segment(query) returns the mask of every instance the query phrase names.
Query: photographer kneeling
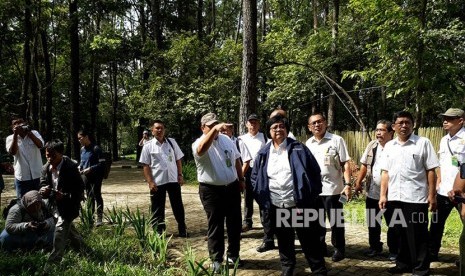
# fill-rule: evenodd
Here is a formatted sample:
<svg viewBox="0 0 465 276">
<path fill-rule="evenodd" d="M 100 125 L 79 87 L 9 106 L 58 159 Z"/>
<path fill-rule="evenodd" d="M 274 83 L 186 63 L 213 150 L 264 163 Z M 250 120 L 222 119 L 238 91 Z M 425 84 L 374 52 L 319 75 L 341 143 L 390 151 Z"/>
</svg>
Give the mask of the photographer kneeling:
<svg viewBox="0 0 465 276">
<path fill-rule="evenodd" d="M 55 227 L 54 219 L 43 201 L 41 196 L 37 190 L 33 190 L 28 192 L 14 205 L 9 209 L 5 224 L 5 228 L 0 235 L 0 244 L 3 250 L 10 251 L 17 249 L 27 249 L 52 247 L 53 242 L 53 238 Z"/>
</svg>

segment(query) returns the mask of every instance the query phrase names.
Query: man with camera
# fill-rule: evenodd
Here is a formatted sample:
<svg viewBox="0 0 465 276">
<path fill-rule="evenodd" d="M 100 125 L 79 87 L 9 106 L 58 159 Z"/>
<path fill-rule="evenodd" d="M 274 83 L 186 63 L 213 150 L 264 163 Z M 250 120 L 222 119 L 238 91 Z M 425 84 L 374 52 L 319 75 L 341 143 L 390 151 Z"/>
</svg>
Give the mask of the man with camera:
<svg viewBox="0 0 465 276">
<path fill-rule="evenodd" d="M 53 243 L 54 221 L 50 212 L 46 207 L 45 203 L 37 190 L 33 190 L 28 192 L 9 209 L 5 224 L 5 228 L 0 235 L 0 244 L 2 249 L 8 251 L 12 251 L 16 249 L 26 249 L 50 247 Z"/>
<path fill-rule="evenodd" d="M 6 148 L 7 152 L 14 156 L 14 163 L 15 187 L 18 200 L 27 192 L 33 190 L 38 190 L 40 181 L 39 179 L 42 166 L 42 160 L 40 150 L 43 146 L 44 142 L 40 134 L 29 126 L 25 120 L 20 118 L 12 121 L 12 126 L 13 134 L 8 136 L 6 139 Z"/>
<path fill-rule="evenodd" d="M 44 198 L 48 198 L 53 211 L 53 214 L 57 221 L 54 235 L 53 250 L 48 261 L 53 263 L 61 261 L 64 254 L 65 247 L 69 239 L 71 246 L 76 250 L 81 251 L 88 248 L 84 243 L 82 238 L 74 226 L 73 220 L 78 217 L 80 208 L 80 202 L 82 198 L 83 190 L 83 182 L 76 163 L 66 156 L 63 155 L 64 149 L 63 143 L 59 140 L 53 140 L 45 144 L 45 154 L 48 162 L 44 165 L 40 181 L 41 187 L 39 192 Z"/>
</svg>

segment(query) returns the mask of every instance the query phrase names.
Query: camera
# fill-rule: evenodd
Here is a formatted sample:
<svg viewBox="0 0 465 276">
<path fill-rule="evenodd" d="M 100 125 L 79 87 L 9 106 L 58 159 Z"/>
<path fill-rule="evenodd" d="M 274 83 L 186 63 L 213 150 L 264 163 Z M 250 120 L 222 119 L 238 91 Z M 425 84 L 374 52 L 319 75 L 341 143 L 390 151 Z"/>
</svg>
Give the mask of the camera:
<svg viewBox="0 0 465 276">
<path fill-rule="evenodd" d="M 27 132 L 31 131 L 31 127 L 28 125 L 22 125 L 21 127 L 23 131 Z"/>
</svg>

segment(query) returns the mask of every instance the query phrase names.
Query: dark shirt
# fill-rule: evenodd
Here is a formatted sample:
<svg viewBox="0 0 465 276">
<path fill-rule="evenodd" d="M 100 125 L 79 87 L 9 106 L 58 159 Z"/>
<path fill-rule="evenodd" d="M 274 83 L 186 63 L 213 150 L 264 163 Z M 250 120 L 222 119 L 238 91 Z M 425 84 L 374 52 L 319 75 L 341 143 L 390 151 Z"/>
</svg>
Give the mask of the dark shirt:
<svg viewBox="0 0 465 276">
<path fill-rule="evenodd" d="M 100 147 L 94 144 L 90 144 L 89 146 L 81 148 L 81 158 L 79 166 L 80 170 L 90 168 L 91 172 L 87 176 L 91 178 L 103 178 L 103 170 L 104 172 L 103 164 L 104 160 L 102 156 L 102 151 Z"/>
</svg>

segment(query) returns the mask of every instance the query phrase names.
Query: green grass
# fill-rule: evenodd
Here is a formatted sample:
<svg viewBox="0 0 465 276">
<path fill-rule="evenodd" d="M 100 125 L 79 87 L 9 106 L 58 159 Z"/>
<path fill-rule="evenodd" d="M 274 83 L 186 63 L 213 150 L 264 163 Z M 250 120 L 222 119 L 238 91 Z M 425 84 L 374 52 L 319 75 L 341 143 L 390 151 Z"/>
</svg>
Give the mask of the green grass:
<svg viewBox="0 0 465 276">
<path fill-rule="evenodd" d="M 442 241 L 442 245 L 446 247 L 458 247 L 458 243 L 461 232 L 463 228 L 459 213 L 454 209 L 451 213 L 446 222 Z M 349 215 L 345 217 L 345 220 L 350 223 L 365 224 L 365 201 L 364 197 L 359 197 L 352 200 L 345 205 L 344 209 L 347 210 Z M 382 231 L 386 232 L 388 228 L 384 222 L 382 225 Z M 429 212 L 429 220 L 431 216 L 431 212 Z"/>
<path fill-rule="evenodd" d="M 185 257 L 181 259 L 176 259 L 169 254 L 171 236 L 159 235 L 151 229 L 148 221 L 139 210 L 132 212 L 127 208 L 107 210 L 110 214 L 106 217 L 108 223 L 100 227 L 88 229 L 88 222 L 81 223 L 79 220 L 76 225 L 81 234 L 85 233 L 84 238 L 87 245 L 92 248 L 92 252 L 78 253 L 68 248 L 61 263 L 57 265 L 47 265 L 48 275 L 120 275 L 168 275 L 181 276 L 212 275 L 210 269 L 207 265 L 205 260 L 197 260 L 191 247 L 186 247 Z M 10 253 L 0 250 L 0 275 L 32 275 L 43 270 L 49 253 L 39 250 L 29 252 L 17 251 Z"/>
</svg>

